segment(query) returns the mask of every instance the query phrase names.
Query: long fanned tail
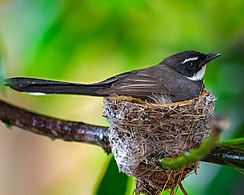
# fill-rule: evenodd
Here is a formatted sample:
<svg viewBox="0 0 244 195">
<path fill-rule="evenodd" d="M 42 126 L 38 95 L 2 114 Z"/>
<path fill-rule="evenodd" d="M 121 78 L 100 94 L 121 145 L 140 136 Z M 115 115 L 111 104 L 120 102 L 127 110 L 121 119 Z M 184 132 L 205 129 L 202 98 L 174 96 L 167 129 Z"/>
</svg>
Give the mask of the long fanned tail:
<svg viewBox="0 0 244 195">
<path fill-rule="evenodd" d="M 5 80 L 5 85 L 8 86 L 13 89 L 22 92 L 26 92 L 30 93 L 34 95 L 55 94 L 75 94 L 82 95 L 101 96 L 105 96 L 110 94 L 102 94 L 97 91 L 102 89 L 107 86 L 96 84 L 80 84 L 76 83 L 62 82 L 49 80 L 30 78 L 20 77 L 16 77 L 14 78 L 10 78 Z"/>
</svg>

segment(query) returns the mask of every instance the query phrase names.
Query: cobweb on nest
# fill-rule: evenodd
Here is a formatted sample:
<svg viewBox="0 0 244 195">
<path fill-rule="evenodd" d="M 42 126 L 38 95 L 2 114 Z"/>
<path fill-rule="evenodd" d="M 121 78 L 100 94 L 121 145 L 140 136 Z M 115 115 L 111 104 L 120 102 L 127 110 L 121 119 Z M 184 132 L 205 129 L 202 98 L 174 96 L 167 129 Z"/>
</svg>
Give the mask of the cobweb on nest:
<svg viewBox="0 0 244 195">
<path fill-rule="evenodd" d="M 144 192 L 146 194 L 157 194 L 164 189 L 173 189 L 193 170 L 197 168 L 198 162 L 179 170 L 175 171 L 165 170 L 160 167 L 153 161 L 153 157 L 157 156 L 164 157 L 175 157 L 179 156 L 183 153 L 199 146 L 203 138 L 209 136 L 211 130 L 210 125 L 214 109 L 215 97 L 209 91 L 205 90 L 197 99 L 181 102 L 169 104 L 154 104 L 143 102 L 133 98 L 123 97 L 104 98 L 104 115 L 107 119 L 110 125 L 109 130 L 110 145 L 114 156 L 120 171 L 121 171 L 136 178 L 137 183 L 136 188 L 136 193 Z"/>
</svg>

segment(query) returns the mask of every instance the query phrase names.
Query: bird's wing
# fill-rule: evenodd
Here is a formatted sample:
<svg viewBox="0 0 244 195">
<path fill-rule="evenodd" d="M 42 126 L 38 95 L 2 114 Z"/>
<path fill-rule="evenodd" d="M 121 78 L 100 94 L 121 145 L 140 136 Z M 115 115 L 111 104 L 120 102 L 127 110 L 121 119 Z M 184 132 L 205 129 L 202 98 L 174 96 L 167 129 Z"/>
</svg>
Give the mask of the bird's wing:
<svg viewBox="0 0 244 195">
<path fill-rule="evenodd" d="M 121 74 L 110 78 L 96 84 L 100 85 L 107 86 L 107 88 L 102 88 L 100 92 L 100 93 L 109 94 L 124 95 L 129 96 L 140 97 L 144 99 L 153 94 L 158 94 L 167 95 L 170 93 L 168 89 L 164 86 L 162 81 L 156 76 L 151 76 L 154 75 L 158 75 L 156 74 L 152 74 L 153 70 L 147 69 L 140 69 L 142 70 L 138 70 Z"/>
</svg>

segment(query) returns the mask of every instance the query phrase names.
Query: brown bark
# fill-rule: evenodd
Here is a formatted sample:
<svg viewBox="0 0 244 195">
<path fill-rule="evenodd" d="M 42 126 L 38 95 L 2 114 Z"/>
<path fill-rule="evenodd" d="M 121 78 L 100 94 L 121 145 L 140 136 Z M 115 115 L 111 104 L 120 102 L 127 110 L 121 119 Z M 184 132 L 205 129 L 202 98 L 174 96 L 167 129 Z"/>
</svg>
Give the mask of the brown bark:
<svg viewBox="0 0 244 195">
<path fill-rule="evenodd" d="M 9 126 L 16 126 L 28 131 L 41 135 L 49 137 L 52 139 L 61 139 L 65 141 L 71 141 L 88 143 L 96 145 L 101 147 L 108 153 L 110 152 L 110 148 L 108 138 L 108 128 L 100 126 L 92 125 L 81 122 L 63 120 L 51 117 L 40 115 L 12 105 L 1 100 L 0 101 L 0 119 L 4 123 L 6 127 Z"/>
</svg>

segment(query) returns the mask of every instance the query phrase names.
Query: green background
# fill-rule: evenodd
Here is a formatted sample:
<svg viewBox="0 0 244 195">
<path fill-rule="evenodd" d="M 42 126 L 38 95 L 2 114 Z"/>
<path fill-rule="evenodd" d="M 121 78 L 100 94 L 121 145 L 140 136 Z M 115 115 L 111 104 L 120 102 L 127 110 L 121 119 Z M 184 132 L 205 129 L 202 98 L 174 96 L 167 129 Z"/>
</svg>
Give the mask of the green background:
<svg viewBox="0 0 244 195">
<path fill-rule="evenodd" d="M 191 49 L 203 52 L 221 53 L 221 57 L 215 60 L 208 66 L 205 78 L 205 85 L 217 96 L 216 110 L 217 114 L 228 118 L 230 126 L 222 135 L 222 139 L 244 136 L 244 0 L 231 1 L 227 0 L 186 1 L 152 0 L 58 0 L 0 0 L 0 36 L 1 74 L 6 77 L 19 76 L 25 76 L 83 83 L 89 83 L 99 81 L 119 73 L 156 64 L 166 57 L 178 52 Z M 100 182 L 104 174 L 106 176 L 97 194 L 128 194 L 132 192 L 133 181 L 118 173 L 115 166 L 109 163 L 110 158 L 106 156 L 100 148 L 90 145 L 57 141 L 53 142 L 46 138 L 19 131 L 11 131 L 1 130 L 0 150 L 1 158 L 0 171 L 2 170 L 0 178 L 0 194 L 56 194 L 60 195 L 73 194 L 96 194 Z M 27 94 L 22 94 L 3 88 L 1 97 L 15 104 L 36 112 L 67 119 L 82 121 L 93 124 L 108 125 L 102 117 L 102 99 L 93 97 L 51 95 L 43 97 L 34 97 Z M 210 194 L 241 194 L 243 190 L 244 178 L 240 171 L 233 168 L 202 163 L 197 176 L 192 175 L 183 182 L 188 193 L 201 195 Z M 105 174 L 108 163 L 109 171 Z"/>
</svg>

